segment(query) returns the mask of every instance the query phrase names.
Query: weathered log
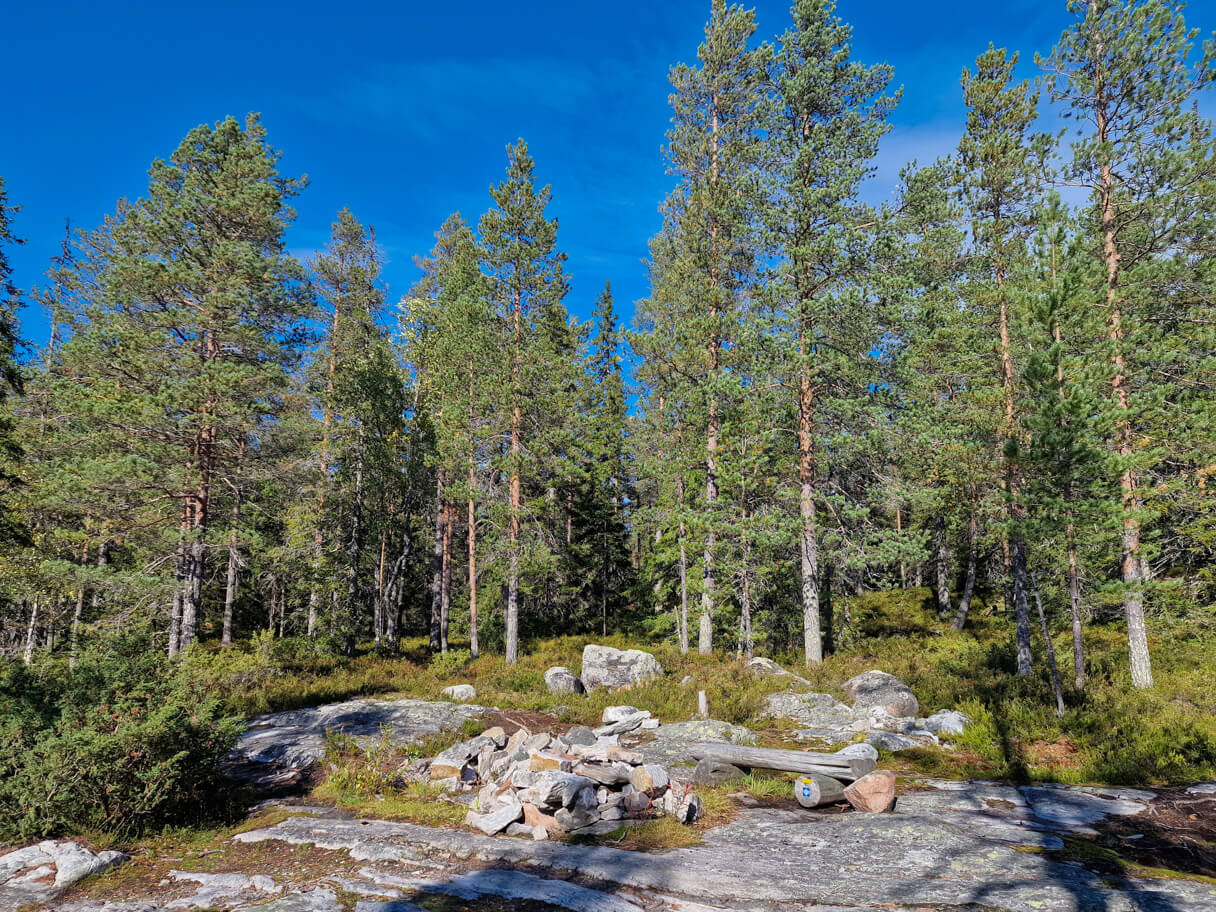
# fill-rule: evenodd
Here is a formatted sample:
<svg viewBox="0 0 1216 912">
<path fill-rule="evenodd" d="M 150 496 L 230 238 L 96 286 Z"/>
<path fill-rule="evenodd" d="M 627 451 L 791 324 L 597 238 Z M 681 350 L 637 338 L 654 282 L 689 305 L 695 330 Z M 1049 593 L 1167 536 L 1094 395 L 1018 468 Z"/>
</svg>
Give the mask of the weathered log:
<svg viewBox="0 0 1216 912">
<path fill-rule="evenodd" d="M 818 773 L 838 780 L 853 781 L 876 769 L 876 762 L 870 758 L 844 757 L 832 754 L 775 749 L 767 749 L 719 743 L 699 743 L 693 745 L 689 752 L 693 758 L 699 760 L 707 758 L 745 768 L 758 768 L 805 774 Z"/>
<path fill-rule="evenodd" d="M 837 803 L 845 800 L 846 790 L 842 782 L 835 778 L 817 773 L 811 773 L 799 778 L 794 784 L 795 798 L 802 807 L 811 808 Z"/>
</svg>

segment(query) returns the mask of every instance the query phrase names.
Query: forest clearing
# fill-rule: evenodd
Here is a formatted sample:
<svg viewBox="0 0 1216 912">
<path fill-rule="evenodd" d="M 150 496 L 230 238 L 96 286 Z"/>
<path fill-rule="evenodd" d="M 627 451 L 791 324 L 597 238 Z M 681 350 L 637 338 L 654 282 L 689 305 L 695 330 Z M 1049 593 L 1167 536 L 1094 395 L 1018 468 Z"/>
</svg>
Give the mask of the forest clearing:
<svg viewBox="0 0 1216 912">
<path fill-rule="evenodd" d="M 1168 0 L 1070 0 L 1052 14 L 1053 47 L 968 49 L 958 85 L 928 87 L 875 58 L 858 4 L 795 0 L 786 15 L 712 0 L 700 41 L 646 91 L 666 98 L 661 199 L 588 160 L 545 154 L 553 140 L 495 142 L 487 196 L 453 164 L 435 204 L 416 175 L 430 251 L 411 248 L 333 143 L 277 146 L 300 123 L 273 105 L 210 120 L 137 152 L 147 177 L 56 241 L 46 232 L 55 179 L 34 149 L 0 156 L 0 911 L 151 912 L 182 908 L 268 911 L 1216 908 L 1216 35 L 1192 27 L 1212 10 Z M 444 130 L 416 125 L 418 146 L 465 134 L 492 64 L 439 61 Z M 644 257 L 565 241 L 613 207 L 648 210 Z M 602 110 L 616 129 L 630 116 L 587 97 L 593 80 L 549 83 L 552 105 Z M 926 159 L 904 153 L 910 123 L 956 116 Z M 318 222 L 309 194 L 351 192 Z M 542 101 L 511 90 L 528 126 Z M 440 91 L 416 72 L 395 91 Z M 31 270 L 26 248 L 58 248 Z M 296 166 L 315 158 L 320 189 Z M 397 11 L 421 30 L 432 13 Z"/>
</svg>

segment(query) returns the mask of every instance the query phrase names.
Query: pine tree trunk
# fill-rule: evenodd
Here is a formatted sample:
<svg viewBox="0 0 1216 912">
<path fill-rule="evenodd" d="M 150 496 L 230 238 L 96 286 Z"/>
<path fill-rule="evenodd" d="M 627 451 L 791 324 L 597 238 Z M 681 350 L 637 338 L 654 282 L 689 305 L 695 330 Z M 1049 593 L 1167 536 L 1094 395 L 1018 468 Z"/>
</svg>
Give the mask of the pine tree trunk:
<svg viewBox="0 0 1216 912">
<path fill-rule="evenodd" d="M 707 426 L 705 499 L 710 525 L 706 535 L 703 557 L 703 582 L 699 628 L 698 651 L 702 654 L 710 654 L 712 650 L 715 576 L 715 553 L 716 537 L 712 512 L 718 496 L 717 473 L 717 456 L 719 425 L 716 398 L 711 397 L 709 417 Z M 715 344 L 714 359 L 718 355 Z"/>
<path fill-rule="evenodd" d="M 823 644 L 825 656 L 835 653 L 835 638 L 833 589 L 834 573 L 834 566 L 829 562 L 823 569 L 823 580 L 820 595 L 820 602 L 823 619 Z M 857 595 L 861 595 L 861 586 L 859 582 Z"/>
<path fill-rule="evenodd" d="M 473 658 L 477 658 L 479 654 L 477 592 L 477 542 L 475 501 L 470 497 L 467 504 L 468 588 L 470 633 L 470 651 Z M 469 476 L 470 493 L 473 489 L 474 470 L 470 465 Z"/>
<path fill-rule="evenodd" d="M 800 368 L 798 446 L 799 450 L 800 502 L 801 530 L 800 534 L 801 592 L 803 619 L 804 661 L 807 666 L 823 662 L 823 641 L 820 617 L 819 563 L 814 482 L 814 448 L 813 427 L 814 389 L 809 369 L 805 363 L 808 329 L 804 320 L 800 326 L 799 352 L 803 362 Z"/>
<path fill-rule="evenodd" d="M 717 261 L 718 227 L 716 217 L 711 213 L 709 222 L 710 244 L 710 278 L 709 301 L 710 336 L 707 348 L 708 378 L 711 385 L 706 426 L 705 472 L 705 503 L 708 525 L 703 554 L 703 580 L 698 644 L 699 654 L 712 653 L 715 576 L 715 547 L 716 543 L 714 510 L 718 495 L 717 470 L 717 454 L 720 430 L 719 405 L 715 386 L 720 365 L 721 342 L 717 324 L 720 315 L 717 297 L 720 288 L 721 272 Z M 719 121 L 718 100 L 716 94 L 711 102 L 711 163 L 709 181 L 711 187 L 717 185 L 719 178 Z"/>
<path fill-rule="evenodd" d="M 445 503 L 444 508 L 443 550 L 442 557 L 440 612 L 440 647 L 442 653 L 446 653 L 448 648 L 451 586 L 452 578 L 452 562 L 451 545 L 454 521 L 454 511 L 451 504 Z"/>
<path fill-rule="evenodd" d="M 1036 578 L 1034 584 L 1034 594 L 1040 625 L 1041 633 L 1045 642 L 1054 694 L 1056 701 L 1056 715 L 1062 717 L 1065 712 L 1065 707 L 1062 687 L 1055 654 L 1054 645 L 1051 639 Z"/>
<path fill-rule="evenodd" d="M 363 477 L 365 456 L 363 427 L 359 426 L 355 465 L 355 489 L 350 511 L 350 526 L 346 552 L 346 603 L 344 607 L 345 651 L 348 657 L 354 657 L 357 643 L 359 600 L 359 576 L 363 544 L 362 511 Z"/>
<path fill-rule="evenodd" d="M 79 629 L 82 621 L 86 597 L 86 587 L 82 582 L 77 590 L 75 606 L 70 630 L 69 651 L 69 670 L 74 669 L 77 661 L 79 639 Z M 81 564 L 82 568 L 88 561 L 88 543 L 86 542 L 82 549 Z"/>
<path fill-rule="evenodd" d="M 444 559 L 445 530 L 447 515 L 445 507 L 445 471 L 441 468 L 436 473 L 435 516 L 430 573 L 431 578 L 430 583 L 431 607 L 429 633 L 429 647 L 432 652 L 438 652 L 441 648 L 442 583 Z"/>
<path fill-rule="evenodd" d="M 899 567 L 900 589 L 907 589 L 907 568 L 906 563 L 901 556 Z M 901 508 L 897 504 L 896 511 L 896 527 L 897 537 L 902 538 L 902 513 Z"/>
<path fill-rule="evenodd" d="M 948 617 L 951 611 L 950 590 L 950 577 L 949 554 L 945 521 L 944 517 L 939 514 L 935 521 L 934 528 L 934 536 L 936 548 L 935 568 L 936 572 L 936 596 L 939 616 L 943 618 Z"/>
<path fill-rule="evenodd" d="M 1032 659 L 1030 625 L 1027 584 L 1025 545 L 1021 537 L 1017 536 L 1011 541 L 1011 555 L 1013 586 L 1013 595 L 1016 629 L 1017 675 L 1027 676 L 1032 673 Z"/>
<path fill-rule="evenodd" d="M 470 625 L 470 650 L 472 658 L 477 658 L 479 654 L 477 594 L 477 532 L 475 495 L 476 487 L 476 467 L 475 414 L 474 406 L 476 366 L 472 359 L 468 366 L 468 430 L 469 431 L 467 525 L 468 579 L 469 621 Z"/>
<path fill-rule="evenodd" d="M 511 368 L 513 401 L 510 450 L 511 458 L 511 470 L 509 488 L 508 548 L 509 553 L 508 592 L 505 616 L 505 662 L 511 666 L 518 661 L 520 542 L 522 499 L 521 459 L 522 455 L 522 361 L 523 333 L 522 296 L 517 288 L 513 303 L 513 347 Z"/>
<path fill-rule="evenodd" d="M 32 599 L 23 655 L 23 662 L 27 667 L 32 663 L 36 640 L 36 632 L 39 619 L 39 597 L 36 593 Z"/>
<path fill-rule="evenodd" d="M 680 536 L 678 545 L 679 551 L 680 605 L 678 620 L 679 632 L 679 643 L 681 654 L 687 654 L 690 648 L 689 623 L 688 572 L 687 553 L 685 539 L 685 523 L 681 521 L 679 527 Z"/>
<path fill-rule="evenodd" d="M 977 496 L 973 487 L 972 496 L 972 501 L 968 532 L 968 555 L 964 586 L 960 600 L 958 612 L 953 625 L 956 630 L 963 630 L 967 620 L 976 580 L 978 559 L 977 549 L 978 545 Z"/>
<path fill-rule="evenodd" d="M 1148 688 L 1153 686 L 1151 663 L 1148 649 L 1143 600 L 1143 570 L 1140 554 L 1139 500 L 1136 477 L 1131 462 L 1134 446 L 1134 433 L 1128 415 L 1129 397 L 1122 322 L 1122 309 L 1118 293 L 1121 254 L 1118 247 L 1114 173 L 1111 163 L 1107 160 L 1100 164 L 1099 193 L 1103 257 L 1106 267 L 1107 336 L 1111 344 L 1114 375 L 1111 380 L 1111 389 L 1119 418 L 1115 430 L 1115 450 L 1123 465 L 1120 477 L 1122 520 L 1121 549 L 1121 566 L 1124 610 L 1127 622 L 1132 683 L 1136 688 Z M 1099 77 L 1096 88 L 1095 106 L 1097 137 L 1104 144 L 1109 142 L 1109 114 L 1105 88 Z M 1098 14 L 1096 0 L 1090 0 L 1090 15 Z"/>
<path fill-rule="evenodd" d="M 223 619 L 223 625 L 221 645 L 226 648 L 232 645 L 233 614 L 237 591 L 239 565 L 240 561 L 237 540 L 236 524 L 239 520 L 239 507 L 234 507 L 234 527 L 230 532 L 228 546 L 228 561 Z"/>
<path fill-rule="evenodd" d="M 1068 581 L 1071 615 L 1075 686 L 1079 690 L 1084 690 L 1086 679 L 1084 656 L 1082 607 L 1074 524 L 1070 519 L 1066 526 L 1066 540 L 1068 564 Z"/>
</svg>

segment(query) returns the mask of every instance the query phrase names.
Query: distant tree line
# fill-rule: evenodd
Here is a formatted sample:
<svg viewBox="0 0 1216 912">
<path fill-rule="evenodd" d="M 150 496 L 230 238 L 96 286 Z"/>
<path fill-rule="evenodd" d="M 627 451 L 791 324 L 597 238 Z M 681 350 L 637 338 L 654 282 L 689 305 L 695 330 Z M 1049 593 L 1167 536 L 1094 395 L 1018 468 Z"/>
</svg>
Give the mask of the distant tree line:
<svg viewBox="0 0 1216 912">
<path fill-rule="evenodd" d="M 900 95 L 891 66 L 858 62 L 831 0 L 795 0 L 786 32 L 761 43 L 752 12 L 715 0 L 694 61 L 673 67 L 667 159 L 673 182 L 648 261 L 651 290 L 627 330 L 605 285 L 587 322 L 568 314 L 572 286 L 546 186 L 523 140 L 508 149 L 506 174 L 475 223 L 453 213 L 439 228 L 415 288 L 390 303 L 374 232 L 344 208 L 323 251 L 300 263 L 283 242 L 305 181 L 286 176 L 257 116 L 198 127 L 149 171 L 148 191 L 94 229 L 68 235 L 43 287 L 22 296 L 3 257 L 17 218 L 0 182 L 0 648 L 23 661 L 76 652 L 105 630 L 138 628 L 168 654 L 269 630 L 352 656 L 364 643 L 391 653 L 404 635 L 424 633 L 437 653 L 454 641 L 515 660 L 528 636 L 634 628 L 706 652 L 799 651 L 813 664 L 849 635 L 848 595 L 876 588 L 931 586 L 939 612 L 963 629 L 978 599 L 1015 619 L 1017 672 L 1032 673 L 1034 635 L 1063 618 L 1073 631 L 1075 687 L 1085 686 L 1084 626 L 1123 619 L 1135 686 L 1152 686 L 1146 619 L 1201 624 L 1216 604 L 1216 145 L 1198 104 L 1216 78 L 1216 46 L 1185 26 L 1181 4 L 1159 0 L 1069 0 L 1071 21 L 1034 82 L 1017 79 L 1018 54 L 990 45 L 961 76 L 967 123 L 953 156 L 906 166 L 892 202 L 870 206 L 863 196 Z M 48 344 L 22 359 L 17 314 L 26 298 L 44 308 L 52 324 Z M 1041 129 L 1048 111 L 1069 124 L 1059 135 Z"/>
</svg>

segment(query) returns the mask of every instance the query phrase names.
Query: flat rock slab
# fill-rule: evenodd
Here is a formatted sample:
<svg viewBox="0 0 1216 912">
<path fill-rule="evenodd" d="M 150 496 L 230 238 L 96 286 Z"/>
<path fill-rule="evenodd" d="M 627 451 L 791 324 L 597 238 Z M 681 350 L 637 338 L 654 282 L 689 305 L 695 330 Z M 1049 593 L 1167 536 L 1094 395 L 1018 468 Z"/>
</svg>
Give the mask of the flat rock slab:
<svg viewBox="0 0 1216 912">
<path fill-rule="evenodd" d="M 634 745 L 634 749 L 641 753 L 646 763 L 667 766 L 675 764 L 695 764 L 698 760 L 690 753 L 694 744 L 707 742 L 755 745 L 755 736 L 749 729 L 718 720 L 694 720 L 683 722 L 664 724 L 654 731 L 654 739 Z"/>
<path fill-rule="evenodd" d="M 846 705 L 828 694 L 811 692 L 803 693 L 779 692 L 766 696 L 766 716 L 788 719 L 808 729 L 821 729 L 839 733 L 848 732 L 852 734 L 856 732 L 855 723 L 869 723 L 870 713 Z"/>
<path fill-rule="evenodd" d="M 1066 834 L 1093 834 L 1092 825 L 1112 816 L 1133 816 L 1144 811 L 1156 796 L 1154 792 L 1141 789 L 1057 785 L 1014 786 L 990 782 L 959 782 L 928 780 L 923 782 L 935 790 L 906 795 L 900 799 L 900 810 L 913 809 L 994 813 L 999 812 L 1023 826 Z"/>
<path fill-rule="evenodd" d="M 279 770 L 302 770 L 319 763 L 325 757 L 325 742 L 327 733 L 343 733 L 365 745 L 375 743 L 385 736 L 394 746 L 403 746 L 421 741 L 442 731 L 458 729 L 465 721 L 481 717 L 487 710 L 478 705 L 405 699 L 392 701 L 367 699 L 346 702 L 259 716 L 252 720 L 229 756 L 231 763 L 263 765 Z"/>
<path fill-rule="evenodd" d="M 384 883 L 421 893 L 441 894 L 467 900 L 476 900 L 489 896 L 515 901 L 541 902 L 580 912 L 643 912 L 643 908 L 632 902 L 602 891 L 588 888 L 562 880 L 555 880 L 516 870 L 487 869 L 438 880 L 419 880 L 395 876 L 387 872 L 365 871 L 368 875 Z M 370 902 L 363 907 L 369 912 L 399 912 L 391 905 L 387 904 L 378 910 Z"/>
<path fill-rule="evenodd" d="M 1183 880 L 1122 880 L 1025 850 L 1024 846 L 1051 848 L 1045 834 L 974 810 L 943 810 L 942 806 L 912 802 L 909 812 L 902 797 L 893 815 L 783 813 L 768 809 L 745 809 L 734 822 L 706 832 L 704 845 L 660 853 L 640 853 L 605 847 L 486 837 L 401 823 L 296 817 L 237 837 L 248 842 L 271 840 L 345 850 L 355 858 L 417 856 L 516 869 L 539 875 L 578 875 L 582 883 L 597 882 L 609 890 L 645 891 L 694 908 L 699 904 L 769 910 L 826 906 L 942 909 L 960 907 L 1017 912 L 1132 912 L 1198 912 L 1216 908 L 1216 886 Z M 387 881 L 368 868 L 360 874 L 391 885 L 417 889 L 417 884 Z M 445 873 L 428 884 L 456 882 L 461 875 Z"/>
</svg>

